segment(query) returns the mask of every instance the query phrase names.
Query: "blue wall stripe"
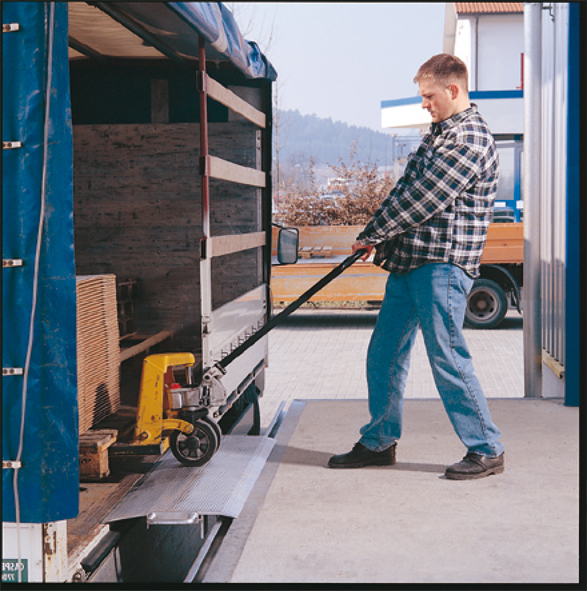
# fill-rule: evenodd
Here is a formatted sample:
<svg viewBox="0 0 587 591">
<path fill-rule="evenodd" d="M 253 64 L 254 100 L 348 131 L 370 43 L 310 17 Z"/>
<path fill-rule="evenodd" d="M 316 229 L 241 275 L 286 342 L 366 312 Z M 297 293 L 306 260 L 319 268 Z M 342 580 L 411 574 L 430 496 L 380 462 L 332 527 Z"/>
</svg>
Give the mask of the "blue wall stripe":
<svg viewBox="0 0 587 591">
<path fill-rule="evenodd" d="M 502 99 L 523 98 L 523 90 L 492 90 L 490 91 L 471 91 L 469 95 L 471 100 Z M 385 108 L 410 105 L 421 103 L 421 96 L 416 96 L 399 99 L 381 101 L 381 108 Z"/>
<path fill-rule="evenodd" d="M 581 232 L 587 229 L 585 217 L 581 218 L 581 213 L 580 192 L 580 72 L 580 3 L 570 3 L 569 8 L 568 88 L 567 153 L 567 192 L 566 273 L 566 289 L 565 348 L 566 352 L 565 375 L 565 406 L 579 406 L 580 395 L 581 355 L 580 339 L 581 331 L 586 329 L 585 306 L 581 306 L 581 258 L 586 255 L 586 243 L 581 241 Z M 585 271 L 585 259 L 583 258 L 583 271 Z"/>
</svg>

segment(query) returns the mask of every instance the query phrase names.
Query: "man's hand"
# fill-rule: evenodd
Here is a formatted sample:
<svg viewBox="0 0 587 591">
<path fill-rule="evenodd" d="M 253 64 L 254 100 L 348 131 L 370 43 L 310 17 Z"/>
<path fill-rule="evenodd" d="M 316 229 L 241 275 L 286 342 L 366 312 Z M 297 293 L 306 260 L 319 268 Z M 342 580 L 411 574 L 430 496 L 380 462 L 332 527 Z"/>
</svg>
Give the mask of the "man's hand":
<svg viewBox="0 0 587 591">
<path fill-rule="evenodd" d="M 352 245 L 352 250 L 353 254 L 359 250 L 363 250 L 364 248 L 367 252 L 358 260 L 365 261 L 370 256 L 373 249 L 375 245 L 363 245 L 359 240 Z"/>
</svg>

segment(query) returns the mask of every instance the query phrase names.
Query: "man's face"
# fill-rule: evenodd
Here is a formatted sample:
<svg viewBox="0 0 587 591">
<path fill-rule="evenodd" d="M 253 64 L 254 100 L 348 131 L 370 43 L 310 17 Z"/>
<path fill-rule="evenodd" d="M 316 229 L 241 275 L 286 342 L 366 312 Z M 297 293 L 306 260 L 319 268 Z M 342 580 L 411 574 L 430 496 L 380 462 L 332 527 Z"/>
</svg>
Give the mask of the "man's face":
<svg viewBox="0 0 587 591">
<path fill-rule="evenodd" d="M 422 97 L 422 108 L 426 109 L 430 112 L 433 123 L 439 123 L 451 117 L 456 113 L 455 102 L 450 89 L 442 86 L 430 79 L 424 79 L 419 81 L 419 90 Z"/>
</svg>

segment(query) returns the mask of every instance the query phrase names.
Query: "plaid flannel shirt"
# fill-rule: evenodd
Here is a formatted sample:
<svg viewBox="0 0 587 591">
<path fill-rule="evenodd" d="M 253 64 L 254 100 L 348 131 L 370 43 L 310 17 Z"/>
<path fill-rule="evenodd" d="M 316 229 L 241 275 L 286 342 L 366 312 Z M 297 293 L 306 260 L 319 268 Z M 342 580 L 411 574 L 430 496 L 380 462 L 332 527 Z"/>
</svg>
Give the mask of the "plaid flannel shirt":
<svg viewBox="0 0 587 591">
<path fill-rule="evenodd" d="M 450 262 L 460 267 L 473 277 L 478 277 L 480 261 L 492 215 L 498 179 L 498 156 L 494 140 L 475 104 L 441 123 L 433 123 L 417 150 L 409 158 L 404 173 L 357 239 L 366 245 L 377 244 L 374 262 L 389 271 L 400 273 L 409 271 L 430 262 Z"/>
</svg>

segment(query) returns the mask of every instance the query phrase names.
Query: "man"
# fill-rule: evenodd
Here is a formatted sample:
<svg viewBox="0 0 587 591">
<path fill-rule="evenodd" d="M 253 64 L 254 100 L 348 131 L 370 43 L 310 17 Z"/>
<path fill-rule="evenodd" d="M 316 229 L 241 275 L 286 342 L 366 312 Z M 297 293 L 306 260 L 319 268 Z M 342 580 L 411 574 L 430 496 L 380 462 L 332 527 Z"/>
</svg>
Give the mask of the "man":
<svg viewBox="0 0 587 591">
<path fill-rule="evenodd" d="M 479 271 L 480 260 L 492 214 L 498 179 L 498 157 L 492 136 L 485 122 L 469 99 L 467 67 L 461 60 L 449 54 L 440 54 L 433 57 L 421 66 L 414 80 L 419 86 L 423 107 L 431 113 L 432 125 L 416 152 L 409 159 L 404 174 L 358 237 L 352 252 L 366 248 L 365 260 L 376 248 L 374 262 L 389 271 L 385 296 L 369 346 L 367 358 L 367 376 L 371 421 L 360 429 L 361 437 L 350 453 L 334 456 L 329 461 L 330 468 L 358 468 L 371 465 L 391 465 L 395 463 L 395 450 L 402 431 L 403 396 L 410 358 L 418 327 L 421 327 L 436 385 L 454 429 L 468 451 L 463 460 L 447 468 L 444 476 L 451 479 L 474 479 L 504 472 L 504 454 L 499 431 L 492 421 L 486 399 L 475 373 L 462 330 L 468 294 Z"/>
</svg>

